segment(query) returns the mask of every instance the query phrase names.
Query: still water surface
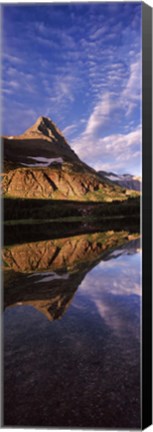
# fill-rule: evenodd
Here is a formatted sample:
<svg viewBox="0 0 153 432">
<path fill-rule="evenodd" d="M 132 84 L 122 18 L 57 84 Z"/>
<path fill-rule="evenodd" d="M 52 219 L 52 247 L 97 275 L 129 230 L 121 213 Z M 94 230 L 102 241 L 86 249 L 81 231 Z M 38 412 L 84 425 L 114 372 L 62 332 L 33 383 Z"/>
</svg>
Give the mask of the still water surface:
<svg viewBox="0 0 153 432">
<path fill-rule="evenodd" d="M 140 301 L 141 297 L 140 280 L 140 266 L 141 256 L 139 239 L 123 242 L 111 241 L 114 234 L 106 234 L 101 243 L 100 235 L 80 236 L 76 246 L 76 238 L 63 240 L 59 240 L 58 252 L 63 250 L 61 258 L 54 249 L 58 242 L 50 244 L 54 257 L 48 266 L 48 246 L 38 243 L 36 249 L 31 244 L 5 251 L 6 271 L 4 294 L 5 305 L 4 322 L 4 339 L 5 343 L 4 376 L 5 380 L 4 391 L 5 425 L 36 426 L 121 428 L 140 428 Z M 31 271 L 30 267 L 36 260 L 35 253 L 44 249 L 43 262 L 37 266 L 37 270 Z M 28 263 L 25 258 L 31 246 Z M 44 272 L 44 259 L 47 264 Z"/>
</svg>

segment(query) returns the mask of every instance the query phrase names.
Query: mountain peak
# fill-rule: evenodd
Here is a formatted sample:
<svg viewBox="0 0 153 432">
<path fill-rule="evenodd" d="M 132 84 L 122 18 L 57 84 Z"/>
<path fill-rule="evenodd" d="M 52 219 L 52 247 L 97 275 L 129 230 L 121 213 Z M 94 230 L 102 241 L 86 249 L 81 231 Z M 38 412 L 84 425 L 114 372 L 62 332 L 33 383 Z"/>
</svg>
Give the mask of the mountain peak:
<svg viewBox="0 0 153 432">
<path fill-rule="evenodd" d="M 53 126 L 56 127 L 52 120 L 48 117 L 42 116 L 40 116 L 37 120 L 35 124 L 33 125 L 38 129 L 40 129 L 42 127 L 49 129 L 52 129 Z"/>
<path fill-rule="evenodd" d="M 5 146 L 5 155 L 6 159 L 20 162 L 20 164 L 27 166 L 43 166 L 47 166 L 54 161 L 58 162 L 70 162 L 82 164 L 84 165 L 79 158 L 71 148 L 61 132 L 53 121 L 49 118 L 44 116 L 40 116 L 33 125 L 20 135 L 16 136 L 6 137 L 7 146 Z M 22 154 L 21 156 L 21 142 L 22 144 Z M 16 152 L 13 151 L 16 149 Z"/>
<path fill-rule="evenodd" d="M 51 138 L 56 137 L 56 138 L 63 137 L 62 133 L 61 132 L 53 122 L 50 118 L 44 116 L 40 116 L 34 124 L 34 125 L 27 130 L 26 130 L 25 134 L 31 134 L 40 133 L 46 136 Z"/>
</svg>

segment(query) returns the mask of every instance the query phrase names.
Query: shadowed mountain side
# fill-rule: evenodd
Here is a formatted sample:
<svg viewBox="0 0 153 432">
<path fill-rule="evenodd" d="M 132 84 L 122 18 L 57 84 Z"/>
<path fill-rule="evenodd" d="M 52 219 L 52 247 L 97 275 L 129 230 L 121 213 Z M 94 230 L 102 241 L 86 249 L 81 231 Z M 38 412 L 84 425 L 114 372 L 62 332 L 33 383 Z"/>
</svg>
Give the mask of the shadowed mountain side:
<svg viewBox="0 0 153 432">
<path fill-rule="evenodd" d="M 4 279 L 5 286 L 4 295 L 4 308 L 18 306 L 31 306 L 33 307 L 45 315 L 47 319 L 52 320 L 59 319 L 66 311 L 76 291 L 84 276 L 84 273 L 76 272 L 77 273 L 62 274 L 58 275 L 51 272 L 46 274 L 44 273 L 37 273 L 29 275 L 21 273 L 16 273 L 12 271 L 10 272 L 5 272 Z"/>
<path fill-rule="evenodd" d="M 50 159 L 55 159 L 60 157 L 66 162 L 76 163 L 82 165 L 83 165 L 77 156 L 66 142 L 59 142 L 58 146 L 56 141 L 51 142 L 44 137 L 43 136 L 39 137 L 29 137 L 24 136 L 15 137 L 12 139 L 5 137 L 3 138 L 4 154 L 4 168 L 7 172 L 7 170 L 16 167 L 21 167 L 32 164 L 37 166 L 41 165 L 39 158 L 44 158 L 44 161 Z"/>
<path fill-rule="evenodd" d="M 100 261 L 115 258 L 124 252 L 128 248 L 130 252 L 132 246 L 134 252 L 138 246 L 138 239 L 137 235 L 129 236 L 127 232 L 114 233 L 110 232 L 98 233 L 88 236 L 85 235 L 67 239 L 23 245 L 5 249 L 3 253 L 3 257 L 7 271 L 4 272 L 4 306 L 7 307 L 11 306 L 30 305 L 34 307 L 45 315 L 50 320 L 60 318 L 65 312 L 69 305 L 75 292 L 87 273 Z M 133 237 L 136 240 L 130 241 Z"/>
</svg>

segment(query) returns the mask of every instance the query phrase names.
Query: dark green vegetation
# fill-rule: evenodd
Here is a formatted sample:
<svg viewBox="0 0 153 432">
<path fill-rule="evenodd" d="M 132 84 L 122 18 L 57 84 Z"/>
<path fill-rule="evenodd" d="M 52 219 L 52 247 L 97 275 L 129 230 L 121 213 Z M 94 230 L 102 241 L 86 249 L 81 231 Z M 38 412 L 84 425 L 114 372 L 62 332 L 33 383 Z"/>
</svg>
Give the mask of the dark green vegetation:
<svg viewBox="0 0 153 432">
<path fill-rule="evenodd" d="M 31 219 L 34 220 L 54 220 L 66 218 L 80 218 L 89 219 L 106 217 L 121 216 L 131 217 L 140 215 L 140 201 L 139 197 L 136 198 L 130 198 L 127 200 L 122 202 L 118 201 L 115 201 L 111 203 L 80 202 L 72 201 L 57 201 L 33 199 L 4 199 L 4 220 L 6 221 Z"/>
<path fill-rule="evenodd" d="M 4 218 L 5 222 L 4 227 L 4 243 L 7 244 L 23 243 L 28 241 L 43 240 L 51 238 L 49 237 L 56 238 L 70 236 L 83 233 L 90 233 L 111 230 L 126 230 L 130 232 L 139 232 L 140 216 L 140 200 L 138 199 L 129 199 L 123 202 L 107 203 L 80 203 L 68 201 L 33 200 L 9 199 L 4 199 Z"/>
</svg>

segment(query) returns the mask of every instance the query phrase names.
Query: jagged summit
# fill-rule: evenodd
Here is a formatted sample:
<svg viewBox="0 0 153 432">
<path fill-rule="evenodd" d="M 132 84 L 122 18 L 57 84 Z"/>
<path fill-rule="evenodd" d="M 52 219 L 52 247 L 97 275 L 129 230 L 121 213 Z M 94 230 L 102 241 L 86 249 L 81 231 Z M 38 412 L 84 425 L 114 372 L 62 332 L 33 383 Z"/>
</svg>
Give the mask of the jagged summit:
<svg viewBox="0 0 153 432">
<path fill-rule="evenodd" d="M 65 143 L 67 143 L 66 142 L 62 133 L 57 127 L 53 121 L 49 118 L 48 117 L 40 116 L 33 125 L 24 132 L 24 135 L 30 135 L 39 134 L 43 135 L 47 137 L 53 138 L 57 140 L 60 138 L 64 139 Z"/>
<path fill-rule="evenodd" d="M 44 116 L 40 116 L 32 126 L 26 130 L 23 134 L 18 137 L 21 139 L 27 139 L 31 141 L 31 149 L 34 144 L 35 140 L 39 140 L 38 149 L 39 152 L 42 145 L 44 147 L 41 151 L 41 155 L 37 155 L 42 157 L 44 152 L 44 156 L 47 149 L 48 144 L 49 155 L 47 150 L 47 157 L 62 157 L 66 161 L 71 161 L 80 162 L 78 157 L 75 153 L 71 148 L 61 132 L 53 121 L 49 118 Z M 40 142 L 41 139 L 41 144 Z"/>
<path fill-rule="evenodd" d="M 54 162 L 62 162 L 75 163 L 83 165 L 79 158 L 71 148 L 61 132 L 53 121 L 49 118 L 44 116 L 40 116 L 33 125 L 20 135 L 16 136 L 4 137 L 4 146 L 5 160 L 7 160 L 21 164 L 21 166 L 48 166 Z"/>
</svg>

